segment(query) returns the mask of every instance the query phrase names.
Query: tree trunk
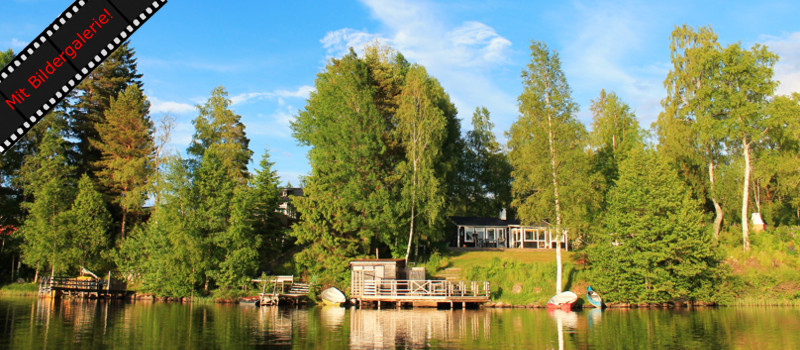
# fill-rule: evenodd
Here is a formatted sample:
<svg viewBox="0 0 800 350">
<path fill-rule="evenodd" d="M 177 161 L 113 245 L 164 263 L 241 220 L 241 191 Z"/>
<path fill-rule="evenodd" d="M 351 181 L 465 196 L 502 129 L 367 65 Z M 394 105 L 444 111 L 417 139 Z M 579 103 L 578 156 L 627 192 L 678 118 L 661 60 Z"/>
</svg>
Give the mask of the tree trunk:
<svg viewBox="0 0 800 350">
<path fill-rule="evenodd" d="M 415 209 L 415 197 L 412 193 L 411 221 L 410 224 L 409 240 L 408 241 L 406 254 L 405 258 L 406 266 L 408 266 L 408 262 L 412 243 L 414 230 L 414 225 L 415 219 L 414 221 Z"/>
<path fill-rule="evenodd" d="M 126 217 L 126 211 L 123 207 L 122 213 L 121 230 L 121 236 L 120 241 L 123 241 L 125 237 L 125 233 Z"/>
<path fill-rule="evenodd" d="M 552 120 L 552 114 L 548 114 L 548 138 L 551 161 L 554 197 L 554 203 L 556 219 L 556 235 L 557 239 L 556 250 L 557 274 L 556 279 L 556 293 L 561 293 L 562 289 L 562 269 L 560 244 L 561 228 L 561 212 L 559 196 L 559 185 L 557 173 L 557 161 L 556 152 L 554 144 L 554 140 Z M 549 96 L 546 96 L 546 98 L 549 107 Z"/>
<path fill-rule="evenodd" d="M 708 166 L 709 172 L 710 187 L 711 189 L 710 197 L 714 206 L 715 212 L 715 216 L 713 228 L 713 238 L 718 241 L 724 214 L 720 204 L 716 199 L 714 194 L 714 190 L 716 182 L 714 171 L 714 166 L 713 162 L 709 162 Z"/>
<path fill-rule="evenodd" d="M 742 201 L 741 219 L 743 240 L 743 247 L 744 251 L 749 251 L 750 245 L 749 239 L 748 210 L 749 186 L 751 166 L 750 161 L 750 144 L 745 136 L 742 143 L 743 147 L 744 159 L 745 163 L 744 167 Z"/>
<path fill-rule="evenodd" d="M 34 283 L 38 283 L 38 278 L 39 268 L 40 268 L 39 264 L 37 264 L 35 272 Z"/>
</svg>

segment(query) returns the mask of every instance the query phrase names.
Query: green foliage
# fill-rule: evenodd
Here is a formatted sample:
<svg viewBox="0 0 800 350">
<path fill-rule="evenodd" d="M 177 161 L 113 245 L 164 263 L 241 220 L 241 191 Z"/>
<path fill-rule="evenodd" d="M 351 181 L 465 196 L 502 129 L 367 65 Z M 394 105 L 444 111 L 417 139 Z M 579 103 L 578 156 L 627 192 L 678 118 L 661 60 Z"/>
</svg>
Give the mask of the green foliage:
<svg viewBox="0 0 800 350">
<path fill-rule="evenodd" d="M 620 164 L 620 177 L 615 188 L 610 193 L 609 210 L 605 221 L 607 234 L 599 238 L 588 253 L 593 273 L 592 284 L 610 302 L 639 303 L 660 303 L 672 301 L 696 301 L 713 302 L 717 301 L 716 289 L 723 289 L 724 271 L 719 265 L 721 258 L 714 247 L 703 223 L 704 218 L 697 201 L 692 198 L 689 190 L 664 161 L 659 160 L 652 151 L 636 151 Z"/>
<path fill-rule="evenodd" d="M 458 203 L 457 214 L 468 216 L 496 216 L 503 209 L 511 210 L 511 166 L 507 156 L 501 146 L 496 139 L 488 110 L 484 106 L 475 110 L 472 117 L 472 129 L 466 135 L 464 152 L 459 167 L 461 174 L 461 189 L 458 197 L 452 199 Z"/>
<path fill-rule="evenodd" d="M 602 89 L 597 99 L 592 101 L 591 109 L 593 116 L 592 132 L 589 136 L 590 143 L 595 151 L 593 161 L 595 170 L 601 174 L 605 181 L 606 193 L 619 177 L 619 162 L 626 158 L 627 154 L 634 149 L 639 149 L 643 147 L 643 131 L 639 126 L 638 121 L 628 105 L 621 100 L 614 92 L 607 93 Z"/>
<path fill-rule="evenodd" d="M 584 151 L 588 143 L 586 129 L 576 118 L 577 104 L 571 99 L 571 91 L 563 74 L 557 53 L 549 51 L 546 44 L 535 42 L 531 45 L 531 60 L 523 74 L 523 92 L 518 99 L 521 114 L 509 131 L 509 159 L 513 168 L 512 175 L 514 179 L 512 189 L 514 198 L 512 204 L 517 210 L 518 216 L 525 224 L 544 220 L 552 222 L 558 227 L 567 227 L 573 232 L 581 232 L 591 220 L 590 213 L 599 202 L 596 178 L 590 174 L 588 158 Z"/>
<path fill-rule="evenodd" d="M 101 141 L 97 126 L 104 124 L 106 117 L 105 112 L 110 107 L 112 99 L 117 98 L 128 86 L 137 85 L 138 89 L 142 89 L 141 75 L 137 71 L 137 66 L 134 49 L 126 42 L 111 53 L 106 60 L 93 71 L 76 89 L 77 96 L 70 111 L 70 134 L 77 139 L 75 162 L 78 174 L 94 172 L 94 164 L 102 158 L 102 151 L 91 142 Z"/>
<path fill-rule="evenodd" d="M 69 254 L 71 241 L 68 234 L 69 204 L 74 195 L 72 185 L 69 181 L 70 167 L 67 162 L 65 142 L 62 137 L 63 130 L 54 122 L 45 132 L 44 137 L 35 154 L 26 157 L 21 179 L 24 183 L 25 194 L 34 200 L 22 204 L 28 214 L 27 218 L 20 228 L 24 241 L 22 248 L 23 260 L 27 265 L 38 268 L 50 267 L 51 273 L 66 271 L 71 263 Z"/>
<path fill-rule="evenodd" d="M 112 97 L 109 106 L 105 111 L 103 121 L 96 125 L 98 140 L 90 140 L 91 145 L 102 154 L 102 158 L 94 164 L 98 170 L 96 174 L 106 193 L 121 213 L 121 239 L 125 238 L 126 227 L 135 215 L 140 215 L 147 195 L 148 181 L 153 172 L 154 142 L 153 137 L 154 129 L 149 117 L 149 103 L 135 83 L 119 93 L 116 98 Z"/>
<path fill-rule="evenodd" d="M 267 261 L 262 261 L 262 266 L 270 262 L 288 246 L 280 220 L 280 213 L 277 211 L 280 204 L 280 195 L 279 178 L 275 169 L 273 169 L 274 163 L 269 161 L 269 151 L 265 150 L 260 163 L 260 169 L 256 171 L 256 175 L 251 179 L 252 195 L 251 208 L 255 222 L 253 224 L 254 234 L 259 237 L 262 243 L 261 248 L 261 254 Z"/>
<path fill-rule="evenodd" d="M 70 254 L 76 263 L 96 272 L 102 266 L 101 255 L 109 246 L 108 232 L 112 223 L 111 215 L 106 207 L 101 194 L 97 191 L 88 175 L 84 174 L 78 183 L 78 192 L 71 209 L 67 214 L 70 221 L 69 236 L 72 241 Z"/>
<path fill-rule="evenodd" d="M 291 233 L 304 250 L 295 256 L 296 267 L 300 273 L 319 277 L 322 282 L 344 281 L 349 278 L 348 261 L 353 258 L 373 255 L 377 249 L 381 255 L 403 256 L 408 249 L 412 223 L 418 244 L 425 246 L 441 238 L 445 198 L 449 190 L 447 179 L 453 178 L 458 148 L 452 148 L 448 142 L 458 138 L 458 127 L 454 109 L 443 89 L 419 66 L 410 66 L 400 54 L 394 54 L 390 48 L 374 46 L 367 49 L 364 57 L 360 58 L 353 52 L 339 59 L 333 59 L 316 80 L 316 88 L 292 125 L 293 133 L 300 143 L 311 147 L 308 154 L 313 173 L 304 179 L 304 198 L 296 198 L 293 202 L 304 219 L 294 226 Z"/>
<path fill-rule="evenodd" d="M 502 259 L 495 257 L 490 260 L 473 267 L 466 271 L 466 279 L 472 281 L 490 281 L 493 300 L 519 305 L 535 304 L 539 306 L 544 306 L 549 298 L 553 296 L 552 286 L 555 282 L 553 277 L 557 269 L 555 261 L 538 263 L 524 263 L 508 259 Z M 571 276 L 570 281 L 575 281 L 582 278 L 583 272 L 577 269 L 572 264 L 568 263 L 564 267 L 564 275 Z M 514 286 L 521 288 L 519 293 L 514 293 Z"/>
</svg>

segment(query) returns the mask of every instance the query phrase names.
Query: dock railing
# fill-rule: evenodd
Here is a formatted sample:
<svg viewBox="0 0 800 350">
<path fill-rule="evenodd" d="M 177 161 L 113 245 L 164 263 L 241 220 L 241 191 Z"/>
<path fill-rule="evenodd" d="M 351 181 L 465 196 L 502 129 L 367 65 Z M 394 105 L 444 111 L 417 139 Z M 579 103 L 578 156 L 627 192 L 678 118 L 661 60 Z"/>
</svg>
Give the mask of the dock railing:
<svg viewBox="0 0 800 350">
<path fill-rule="evenodd" d="M 365 298 L 380 298 L 385 297 L 411 299 L 440 298 L 461 297 L 482 297 L 489 298 L 490 294 L 490 283 L 487 281 L 455 282 L 444 280 L 365 280 L 360 282 L 361 286 L 355 286 L 354 290 L 359 291 L 361 295 L 355 295 L 356 297 Z"/>
</svg>

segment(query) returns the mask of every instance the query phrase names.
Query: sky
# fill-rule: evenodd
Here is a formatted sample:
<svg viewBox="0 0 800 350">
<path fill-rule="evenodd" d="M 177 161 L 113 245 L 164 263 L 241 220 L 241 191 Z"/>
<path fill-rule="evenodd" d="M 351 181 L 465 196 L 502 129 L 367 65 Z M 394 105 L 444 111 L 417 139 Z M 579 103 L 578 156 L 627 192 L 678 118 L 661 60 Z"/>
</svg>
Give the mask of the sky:
<svg viewBox="0 0 800 350">
<path fill-rule="evenodd" d="M 198 116 L 195 106 L 206 101 L 214 87 L 225 86 L 233 103 L 230 109 L 242 116 L 254 155 L 250 166 L 253 171 L 267 148 L 283 183 L 299 184 L 302 177 L 310 173 L 306 147 L 300 146 L 291 135 L 290 124 L 314 88 L 315 79 L 331 58 L 342 56 L 352 46 L 358 53 L 365 44 L 378 40 L 401 52 L 410 62 L 422 64 L 440 82 L 458 109 L 462 132 L 469 130 L 474 108 L 484 106 L 490 111 L 495 133 L 500 140 L 518 116 L 517 98 L 522 90 L 520 74 L 530 60 L 530 41 L 540 41 L 559 54 L 565 76 L 580 107 L 577 118 L 589 128 L 592 118 L 589 107 L 602 88 L 614 92 L 634 110 L 642 126 L 649 127 L 659 113 L 665 93 L 663 82 L 670 68 L 669 36 L 676 25 L 711 26 L 723 45 L 739 42 L 747 48 L 759 42 L 781 57 L 774 69 L 780 95 L 800 91 L 800 1 L 491 1 L 463 0 L 429 1 L 394 0 L 300 1 L 243 0 L 233 1 L 171 0 L 130 38 L 150 105 L 151 118 L 156 122 L 168 114 L 176 120 L 168 148 L 183 155 L 194 132 L 192 120 Z M 73 1 L 63 0 L 0 0 L 0 49 L 22 50 Z"/>
</svg>

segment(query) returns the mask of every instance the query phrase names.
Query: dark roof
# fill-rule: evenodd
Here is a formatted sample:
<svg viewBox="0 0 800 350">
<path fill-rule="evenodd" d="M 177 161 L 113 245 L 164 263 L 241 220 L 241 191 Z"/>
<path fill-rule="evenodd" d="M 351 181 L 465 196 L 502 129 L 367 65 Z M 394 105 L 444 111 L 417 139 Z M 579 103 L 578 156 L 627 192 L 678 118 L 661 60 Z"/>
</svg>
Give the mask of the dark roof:
<svg viewBox="0 0 800 350">
<path fill-rule="evenodd" d="M 498 218 L 492 217 L 468 217 L 454 216 L 450 218 L 452 222 L 459 226 L 498 226 L 519 225 L 521 221 L 517 220 L 502 220 Z"/>
</svg>

